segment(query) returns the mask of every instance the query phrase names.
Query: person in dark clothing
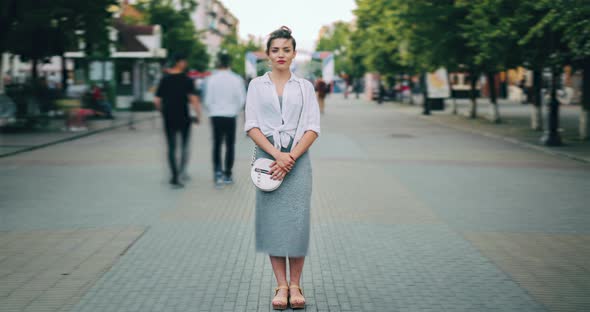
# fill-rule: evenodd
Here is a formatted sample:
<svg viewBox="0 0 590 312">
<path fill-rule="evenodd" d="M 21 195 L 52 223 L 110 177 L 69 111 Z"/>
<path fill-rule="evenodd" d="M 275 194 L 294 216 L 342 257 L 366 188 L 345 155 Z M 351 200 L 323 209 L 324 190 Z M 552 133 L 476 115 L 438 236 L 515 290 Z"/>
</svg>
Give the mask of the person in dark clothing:
<svg viewBox="0 0 590 312">
<path fill-rule="evenodd" d="M 361 87 L 361 82 L 360 78 L 355 78 L 354 81 L 354 91 L 356 95 L 356 99 L 359 99 L 359 94 L 361 91 L 362 85 Z"/>
<path fill-rule="evenodd" d="M 114 117 L 112 114 L 112 109 L 111 105 L 108 101 L 101 87 L 95 84 L 92 88 L 91 93 L 93 103 L 96 107 L 96 110 L 100 111 L 106 114 L 107 118 L 114 119 Z"/>
<path fill-rule="evenodd" d="M 168 74 L 162 78 L 157 89 L 154 101 L 156 108 L 161 111 L 163 119 L 168 149 L 168 160 L 172 175 L 170 183 L 173 187 L 177 188 L 184 187 L 179 178 L 187 177 L 186 170 L 189 154 L 188 145 L 189 145 L 191 121 L 198 123 L 201 116 L 201 106 L 199 97 L 192 81 L 185 73 L 188 64 L 184 55 L 175 55 L 173 59 L 174 66 L 168 70 Z M 178 134 L 181 134 L 181 140 L 182 148 L 180 165 L 177 165 L 176 146 Z M 191 120 L 188 104 L 189 101 L 197 115 L 195 119 Z"/>
<path fill-rule="evenodd" d="M 379 81 L 378 93 L 378 97 L 377 100 L 378 104 L 382 104 L 384 100 L 385 95 L 386 92 L 385 87 L 382 81 Z"/>
</svg>

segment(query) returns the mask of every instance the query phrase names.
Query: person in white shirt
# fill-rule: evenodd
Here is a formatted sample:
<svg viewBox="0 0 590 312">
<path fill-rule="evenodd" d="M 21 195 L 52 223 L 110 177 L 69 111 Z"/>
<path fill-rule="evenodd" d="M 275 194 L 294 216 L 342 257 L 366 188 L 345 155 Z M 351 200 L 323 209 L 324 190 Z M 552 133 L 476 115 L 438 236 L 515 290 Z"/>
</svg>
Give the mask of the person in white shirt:
<svg viewBox="0 0 590 312">
<path fill-rule="evenodd" d="M 309 81 L 295 76 L 290 70 L 290 66 L 296 55 L 296 43 L 289 28 L 284 26 L 271 34 L 267 42 L 266 52 L 271 62 L 272 71 L 252 80 L 249 85 L 246 102 L 246 117 L 244 129 L 258 147 L 256 158 L 264 157 L 275 160 L 271 167 L 272 178 L 282 180 L 281 186 L 273 192 L 264 192 L 257 189 L 255 218 L 256 238 L 256 250 L 269 255 L 277 284 L 272 302 L 273 309 L 284 310 L 290 302 L 291 308 L 305 308 L 305 298 L 299 285 L 304 263 L 308 250 L 310 231 L 310 214 L 312 183 L 312 173 L 311 162 L 308 150 L 318 137 L 320 132 L 320 112 L 313 85 Z M 289 262 L 289 282 L 287 282 L 287 258 Z"/>
<path fill-rule="evenodd" d="M 245 101 L 245 93 L 246 93 L 244 80 L 238 75 L 229 69 L 231 62 L 230 56 L 226 53 L 221 52 L 218 56 L 218 69 L 206 80 L 204 88 L 204 103 L 209 113 L 213 132 L 213 157 L 214 181 L 217 188 L 221 187 L 225 184 L 233 184 L 232 170 L 234 162 L 234 151 L 236 132 L 236 119 L 238 115 L 243 109 Z M 224 167 L 222 167 L 221 150 L 223 142 L 225 145 L 225 158 Z"/>
</svg>

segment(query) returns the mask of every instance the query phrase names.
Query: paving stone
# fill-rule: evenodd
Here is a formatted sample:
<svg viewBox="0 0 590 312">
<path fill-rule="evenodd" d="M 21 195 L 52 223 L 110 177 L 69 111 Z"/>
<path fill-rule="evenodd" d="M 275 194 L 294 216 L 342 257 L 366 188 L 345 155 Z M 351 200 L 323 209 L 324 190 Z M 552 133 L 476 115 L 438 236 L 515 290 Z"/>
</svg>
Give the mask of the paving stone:
<svg viewBox="0 0 590 312">
<path fill-rule="evenodd" d="M 323 134 L 311 151 L 314 173 L 311 246 L 301 283 L 308 302 L 307 311 L 568 311 L 572 307 L 585 307 L 588 256 L 582 252 L 556 267 L 549 250 L 572 256 L 589 243 L 587 226 L 590 215 L 582 206 L 590 183 L 588 166 L 570 160 L 546 155 L 507 142 L 450 129 L 407 114 L 399 114 L 396 106 L 332 99 L 323 118 Z M 269 311 L 275 281 L 267 256 L 254 252 L 254 193 L 247 176 L 251 144 L 242 134 L 237 137 L 236 184 L 218 191 L 212 187 L 208 127 L 197 127 L 194 132 L 190 173 L 192 178 L 182 190 L 168 189 L 161 126 L 143 123 L 137 131 L 118 130 L 0 160 L 0 199 L 0 311 L 53 309 L 61 312 L 104 311 Z M 534 236 L 539 243 L 523 248 L 506 242 L 515 232 Z M 554 298 L 565 291 L 569 296 L 564 302 Z M 554 281 L 554 288 L 542 288 L 545 281 Z M 18 299 L 7 299 L 11 294 L 19 295 Z M 549 199 L 539 194 L 556 194 Z M 543 184 L 552 177 L 554 184 Z"/>
</svg>

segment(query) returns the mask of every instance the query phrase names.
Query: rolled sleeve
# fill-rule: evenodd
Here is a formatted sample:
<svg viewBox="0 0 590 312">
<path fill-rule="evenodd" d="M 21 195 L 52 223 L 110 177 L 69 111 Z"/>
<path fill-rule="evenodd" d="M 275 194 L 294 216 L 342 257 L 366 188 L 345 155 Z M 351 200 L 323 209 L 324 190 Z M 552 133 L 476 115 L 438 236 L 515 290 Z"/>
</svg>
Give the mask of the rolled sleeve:
<svg viewBox="0 0 590 312">
<path fill-rule="evenodd" d="M 257 93 L 256 86 L 252 81 L 249 85 L 246 97 L 245 112 L 245 120 L 244 131 L 247 132 L 254 128 L 261 128 L 258 120 L 257 107 Z"/>
<path fill-rule="evenodd" d="M 304 131 L 314 131 L 319 136 L 321 131 L 320 126 L 320 113 L 319 106 L 314 90 L 313 86 L 310 82 L 307 88 L 307 95 L 309 106 L 309 113 L 306 126 Z"/>
</svg>

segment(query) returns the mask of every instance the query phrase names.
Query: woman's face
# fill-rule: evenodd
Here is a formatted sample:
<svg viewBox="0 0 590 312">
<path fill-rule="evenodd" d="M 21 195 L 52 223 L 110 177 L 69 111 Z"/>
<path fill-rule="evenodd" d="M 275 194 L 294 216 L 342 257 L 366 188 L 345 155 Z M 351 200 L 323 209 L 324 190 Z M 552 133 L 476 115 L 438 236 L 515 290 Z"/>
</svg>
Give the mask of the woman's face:
<svg viewBox="0 0 590 312">
<path fill-rule="evenodd" d="M 289 70 L 291 64 L 296 55 L 296 52 L 293 48 L 293 43 L 291 39 L 277 38 L 272 40 L 268 53 L 269 58 L 273 69 L 284 70 Z"/>
</svg>

